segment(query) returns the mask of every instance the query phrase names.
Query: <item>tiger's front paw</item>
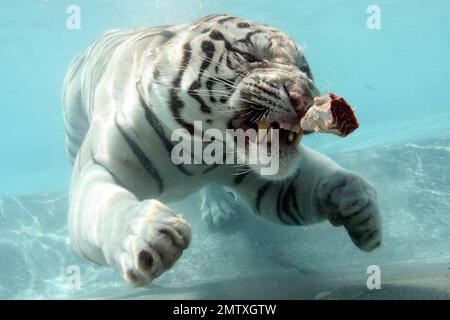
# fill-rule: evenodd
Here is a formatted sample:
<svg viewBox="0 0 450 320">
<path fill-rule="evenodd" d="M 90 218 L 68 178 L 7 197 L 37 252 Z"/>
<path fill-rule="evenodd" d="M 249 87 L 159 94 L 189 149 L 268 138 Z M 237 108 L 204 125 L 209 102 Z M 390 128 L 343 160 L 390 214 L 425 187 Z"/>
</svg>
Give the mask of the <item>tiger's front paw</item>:
<svg viewBox="0 0 450 320">
<path fill-rule="evenodd" d="M 119 263 L 123 273 L 124 278 L 129 282 L 136 286 L 142 286 L 147 284 L 167 270 L 179 259 L 182 254 L 183 250 L 187 248 L 191 239 L 191 229 L 188 223 L 178 215 L 158 201 L 154 200 L 148 200 L 143 202 L 135 219 L 130 225 L 129 235 L 125 239 L 122 250 L 119 254 Z"/>
<path fill-rule="evenodd" d="M 377 200 L 376 191 L 369 183 L 359 176 L 353 173 L 342 171 L 334 174 L 329 177 L 325 178 L 316 190 L 319 201 L 319 208 L 322 213 L 326 214 L 329 220 L 333 225 L 338 226 L 343 225 L 347 230 L 354 244 L 364 251 L 370 251 L 381 245 L 381 220 L 377 204 Z"/>
</svg>

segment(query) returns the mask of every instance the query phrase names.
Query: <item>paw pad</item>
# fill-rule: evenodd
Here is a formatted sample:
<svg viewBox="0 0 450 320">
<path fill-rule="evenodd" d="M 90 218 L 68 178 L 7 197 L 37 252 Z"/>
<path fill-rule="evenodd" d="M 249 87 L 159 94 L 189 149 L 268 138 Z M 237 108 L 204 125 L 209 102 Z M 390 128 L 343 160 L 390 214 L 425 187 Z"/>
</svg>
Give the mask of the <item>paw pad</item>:
<svg viewBox="0 0 450 320">
<path fill-rule="evenodd" d="M 188 247 L 191 239 L 191 229 L 188 223 L 160 202 L 153 200 L 141 202 L 141 206 L 137 209 L 136 216 L 129 227 L 129 234 L 124 239 L 121 252 L 117 255 L 119 264 L 123 271 L 124 278 L 135 286 L 141 286 L 147 284 L 155 278 L 159 276 L 176 262 L 181 256 L 184 249 Z"/>
</svg>

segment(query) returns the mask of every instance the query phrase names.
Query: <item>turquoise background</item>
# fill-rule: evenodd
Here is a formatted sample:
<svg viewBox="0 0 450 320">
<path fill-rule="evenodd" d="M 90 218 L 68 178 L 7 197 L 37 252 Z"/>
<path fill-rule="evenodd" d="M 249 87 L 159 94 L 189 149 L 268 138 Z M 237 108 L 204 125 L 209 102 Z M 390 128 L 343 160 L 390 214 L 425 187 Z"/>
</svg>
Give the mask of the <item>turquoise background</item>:
<svg viewBox="0 0 450 320">
<path fill-rule="evenodd" d="M 449 214 L 450 198 L 450 0 L 444 0 L 244 0 L 0 0 L 0 298 L 200 298 L 311 298 L 327 296 L 334 298 L 450 298 Z M 101 33 L 109 29 L 184 23 L 212 13 L 226 13 L 273 25 L 287 33 L 304 48 L 318 86 L 324 92 L 331 91 L 344 97 L 356 110 L 361 127 L 347 138 L 316 134 L 306 138 L 301 142 L 332 156 L 341 164 L 363 175 L 378 189 L 384 228 L 383 247 L 370 254 L 362 253 L 352 244 L 344 230 L 325 223 L 309 227 L 287 228 L 249 219 L 239 224 L 240 231 L 225 234 L 210 232 L 200 218 L 198 195 L 172 207 L 187 216 L 194 229 L 192 245 L 173 268 L 155 281 L 150 288 L 132 290 L 112 268 L 102 268 L 79 257 L 71 250 L 67 230 L 67 197 L 71 168 L 65 153 L 61 98 L 62 84 L 66 69 L 74 56 L 88 45 Z M 370 293 L 365 286 L 367 265 L 381 265 L 384 291 Z M 81 290 L 67 288 L 67 267 L 78 265 L 83 273 Z M 81 10 L 81 30 L 66 29 L 68 5 L 78 5 Z M 369 5 L 377 5 L 381 11 L 381 30 L 371 30 L 366 25 Z"/>
<path fill-rule="evenodd" d="M 67 67 L 73 57 L 105 30 L 135 26 L 147 26 L 183 23 L 211 13 L 229 13 L 272 25 L 283 30 L 304 47 L 318 85 L 324 92 L 330 90 L 345 97 L 358 111 L 357 115 L 361 123 L 361 129 L 347 139 L 317 135 L 304 142 L 326 153 L 381 144 L 390 144 L 412 137 L 423 138 L 447 134 L 450 127 L 450 1 L 444 0 L 426 1 L 369 1 L 359 0 L 323 1 L 215 0 L 129 1 L 107 0 L 47 0 L 2 0 L 0 10 L 0 151 L 0 195 L 7 195 L 66 190 L 70 174 L 70 168 L 64 152 L 62 115 L 60 102 L 62 81 Z M 81 30 L 66 29 L 67 6 L 77 4 L 81 10 Z M 366 25 L 369 14 L 365 11 L 373 3 L 381 8 L 381 30 L 369 30 Z"/>
</svg>

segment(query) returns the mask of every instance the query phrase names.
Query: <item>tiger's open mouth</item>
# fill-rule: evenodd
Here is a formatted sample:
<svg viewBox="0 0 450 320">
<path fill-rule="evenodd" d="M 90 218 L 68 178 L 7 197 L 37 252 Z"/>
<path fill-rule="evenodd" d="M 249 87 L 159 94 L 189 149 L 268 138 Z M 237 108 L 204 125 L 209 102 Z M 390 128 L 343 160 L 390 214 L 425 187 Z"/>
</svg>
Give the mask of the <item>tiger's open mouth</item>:
<svg viewBox="0 0 450 320">
<path fill-rule="evenodd" d="M 279 135 L 279 143 L 283 145 L 289 145 L 296 146 L 299 144 L 302 137 L 302 131 L 299 124 L 295 125 L 285 121 L 276 121 L 260 120 L 257 126 L 258 138 L 258 142 L 265 141 L 260 139 L 265 137 L 268 143 L 272 143 L 272 129 L 278 129 Z"/>
<path fill-rule="evenodd" d="M 256 131 L 256 141 L 251 141 L 258 143 L 266 143 L 269 145 L 274 142 L 273 139 L 273 129 L 278 130 L 278 141 L 280 145 L 295 147 L 299 144 L 303 136 L 303 132 L 300 126 L 300 119 L 295 119 L 294 121 L 263 119 L 256 121 L 245 121 L 239 117 L 232 120 L 231 124 L 234 129 L 241 129 L 245 130 L 252 129 Z"/>
</svg>

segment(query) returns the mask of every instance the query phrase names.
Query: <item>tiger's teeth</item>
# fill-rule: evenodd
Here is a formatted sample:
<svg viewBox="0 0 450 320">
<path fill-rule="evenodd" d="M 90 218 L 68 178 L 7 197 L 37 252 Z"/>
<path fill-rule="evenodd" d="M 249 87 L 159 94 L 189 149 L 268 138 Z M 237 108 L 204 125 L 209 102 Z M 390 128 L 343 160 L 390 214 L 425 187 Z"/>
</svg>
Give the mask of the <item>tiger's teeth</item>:
<svg viewBox="0 0 450 320">
<path fill-rule="evenodd" d="M 269 127 L 270 129 L 270 122 L 269 122 L 266 120 L 261 120 L 258 125 L 257 140 L 258 143 L 264 142 L 267 136 L 268 130 Z"/>
<path fill-rule="evenodd" d="M 288 137 L 288 141 L 291 142 L 293 142 L 294 138 L 294 133 L 292 132 L 290 133 L 289 133 Z"/>
<path fill-rule="evenodd" d="M 261 129 L 268 129 L 270 126 L 270 122 L 266 120 L 261 120 L 258 125 L 258 128 Z"/>
<path fill-rule="evenodd" d="M 280 128 L 288 130 L 290 130 L 290 128 L 286 123 L 282 122 L 279 123 Z"/>
<path fill-rule="evenodd" d="M 300 130 L 300 132 L 296 134 L 293 142 L 291 143 L 295 146 L 298 146 L 302 138 L 303 134 L 302 130 Z"/>
<path fill-rule="evenodd" d="M 260 129 L 262 130 L 258 130 L 257 135 L 257 142 L 260 143 L 265 141 L 263 140 L 265 140 L 267 136 L 268 130 L 264 129 Z"/>
</svg>

